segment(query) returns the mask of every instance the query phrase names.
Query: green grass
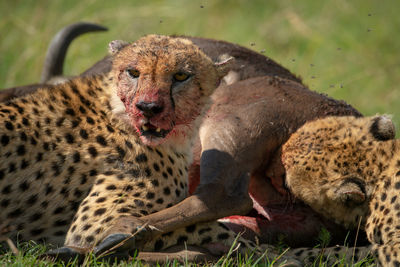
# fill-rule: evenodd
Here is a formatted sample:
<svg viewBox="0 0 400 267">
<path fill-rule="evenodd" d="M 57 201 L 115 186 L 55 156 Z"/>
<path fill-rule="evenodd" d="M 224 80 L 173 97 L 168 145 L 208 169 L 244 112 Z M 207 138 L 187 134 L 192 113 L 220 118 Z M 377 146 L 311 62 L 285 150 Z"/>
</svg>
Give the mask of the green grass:
<svg viewBox="0 0 400 267">
<path fill-rule="evenodd" d="M 400 1 L 357 0 L 315 1 L 278 0 L 274 1 L 256 0 L 194 0 L 190 1 L 178 0 L 154 0 L 150 1 L 130 0 L 99 1 L 95 0 L 66 0 L 62 1 L 42 0 L 0 1 L 0 88 L 38 82 L 47 45 L 56 32 L 64 26 L 79 21 L 95 22 L 109 27 L 108 33 L 88 34 L 81 37 L 74 42 L 69 50 L 65 68 L 65 74 L 78 74 L 90 66 L 105 55 L 108 42 L 115 39 L 134 40 L 143 35 L 152 33 L 193 35 L 225 40 L 245 46 L 257 51 L 261 51 L 303 78 L 304 82 L 312 89 L 346 101 L 367 115 L 382 113 L 394 114 L 395 125 L 400 126 L 400 66 L 398 53 L 400 46 L 400 17 L 397 13 L 400 9 Z M 9 254 L 0 257 L 0 265 L 11 263 L 15 266 L 36 265 L 39 248 L 35 246 L 24 249 L 26 255 L 15 258 Z"/>
<path fill-rule="evenodd" d="M 80 266 L 97 266 L 106 267 L 110 266 L 133 267 L 137 267 L 148 266 L 148 264 L 139 260 L 136 253 L 129 261 L 117 261 L 109 259 L 98 258 L 90 252 L 80 263 L 76 259 L 66 263 L 58 261 L 52 261 L 43 259 L 42 254 L 51 249 L 43 245 L 32 242 L 17 243 L 17 248 L 14 248 L 14 252 L 17 250 L 18 255 L 15 255 L 7 246 L 2 247 L 0 242 L 0 249 L 4 248 L 10 251 L 0 256 L 0 266 L 41 266 L 56 267 L 67 266 L 71 267 Z M 279 243 L 275 245 L 274 256 L 278 250 L 280 255 L 275 258 L 270 258 L 268 249 L 262 255 L 251 253 L 244 255 L 238 254 L 238 245 L 237 241 L 241 234 L 239 234 L 226 254 L 214 262 L 202 263 L 196 263 L 188 261 L 188 259 L 182 259 L 182 261 L 172 260 L 167 259 L 164 263 L 155 265 L 165 267 L 186 266 L 219 267 L 234 266 L 249 267 L 264 266 L 268 267 L 279 266 L 283 264 L 285 259 L 290 261 L 295 258 L 287 254 L 290 249 L 283 243 Z M 344 256 L 337 258 L 329 254 L 325 254 L 326 257 L 318 257 L 306 266 L 318 266 L 327 267 L 336 266 L 345 267 L 343 266 L 366 267 L 375 266 L 374 260 L 370 257 L 362 259 L 356 263 L 351 264 L 346 260 Z M 329 247 L 329 243 L 331 239 L 331 235 L 326 229 L 322 229 L 317 240 L 317 244 L 314 248 L 324 248 Z M 350 245 L 346 239 L 342 245 L 349 247 Z"/>
<path fill-rule="evenodd" d="M 66 266 L 70 267 L 79 266 L 87 266 L 106 267 L 110 266 L 131 267 L 138 267 L 147 266 L 146 263 L 142 262 L 134 257 L 129 261 L 122 261 L 118 262 L 108 260 L 108 261 L 97 258 L 94 255 L 90 254 L 80 264 L 75 260 L 68 263 L 56 262 L 41 259 L 40 255 L 48 249 L 45 246 L 32 243 L 23 243 L 19 245 L 19 255 L 14 255 L 12 251 L 0 256 L 0 266 L 36 266 L 57 267 Z M 229 252 L 214 263 L 207 263 L 203 264 L 193 263 L 184 260 L 183 263 L 176 261 L 167 260 L 165 264 L 157 264 L 157 266 L 171 267 L 180 266 L 193 266 L 216 267 L 239 266 L 243 267 L 270 266 L 280 266 L 281 263 L 277 263 L 277 258 L 270 261 L 263 256 L 256 256 L 252 254 L 244 256 L 237 255 L 234 249 L 235 245 L 234 243 Z M 313 263 L 307 266 L 325 266 L 323 267 L 340 266 L 369 267 L 375 266 L 371 258 L 366 258 L 352 265 L 344 261 L 344 259 L 335 259 L 335 262 L 332 266 L 332 262 L 327 263 L 328 259 L 317 258 Z"/>
</svg>

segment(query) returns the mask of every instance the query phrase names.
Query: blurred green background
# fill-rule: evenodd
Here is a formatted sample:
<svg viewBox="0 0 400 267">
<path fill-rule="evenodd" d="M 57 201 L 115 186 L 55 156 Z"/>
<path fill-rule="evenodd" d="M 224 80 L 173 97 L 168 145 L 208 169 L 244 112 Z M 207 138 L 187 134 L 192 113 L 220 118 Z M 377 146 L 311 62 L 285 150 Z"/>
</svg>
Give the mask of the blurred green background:
<svg viewBox="0 0 400 267">
<path fill-rule="evenodd" d="M 51 39 L 58 30 L 67 25 L 79 21 L 85 21 L 99 23 L 110 28 L 107 33 L 88 34 L 75 40 L 69 50 L 65 68 L 65 74 L 78 74 L 106 55 L 108 41 L 116 39 L 132 41 L 143 35 L 151 33 L 193 35 L 225 40 L 243 45 L 257 51 L 261 51 L 303 78 L 304 82 L 312 89 L 346 101 L 367 115 L 382 113 L 395 114 L 394 119 L 398 127 L 400 122 L 400 59 L 399 55 L 400 45 L 400 1 L 357 0 L 313 1 L 279 0 L 274 1 L 258 0 L 178 0 L 162 1 L 118 0 L 108 1 L 86 0 L 67 0 L 61 1 L 41 0 L 11 1 L 1 0 L 0 5 L 0 88 L 38 82 L 46 49 Z"/>
</svg>

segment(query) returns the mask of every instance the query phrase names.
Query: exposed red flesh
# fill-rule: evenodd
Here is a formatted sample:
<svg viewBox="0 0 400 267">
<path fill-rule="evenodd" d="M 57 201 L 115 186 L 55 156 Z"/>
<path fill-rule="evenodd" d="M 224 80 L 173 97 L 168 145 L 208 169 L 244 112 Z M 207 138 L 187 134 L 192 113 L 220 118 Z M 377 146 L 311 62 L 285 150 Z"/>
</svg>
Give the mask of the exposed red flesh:
<svg viewBox="0 0 400 267">
<path fill-rule="evenodd" d="M 241 232 L 245 238 L 254 239 L 256 235 L 261 242 L 272 243 L 282 240 L 291 246 L 308 246 L 314 244 L 322 227 L 333 229 L 332 225 L 327 224 L 316 214 L 306 207 L 302 206 L 294 206 L 288 209 L 277 207 L 273 209 L 269 208 L 269 219 L 259 215 L 254 209 L 246 216 L 239 216 L 237 215 L 224 218 L 222 220 L 227 226 L 236 232 Z"/>
<path fill-rule="evenodd" d="M 253 201 L 253 210 L 245 216 L 234 215 L 221 219 L 227 226 L 237 233 L 241 232 L 245 238 L 254 240 L 256 236 L 262 243 L 273 243 L 282 240 L 291 247 L 306 246 L 314 246 L 322 227 L 331 232 L 333 237 L 337 238 L 338 242 L 343 242 L 348 231 L 336 224 L 323 218 L 298 200 L 294 201 L 284 187 L 282 181 L 270 181 L 274 180 L 262 175 L 253 175 L 250 182 L 249 189 L 249 193 Z M 199 172 L 198 165 L 192 165 L 190 173 L 190 191 L 193 192 L 199 181 Z"/>
</svg>

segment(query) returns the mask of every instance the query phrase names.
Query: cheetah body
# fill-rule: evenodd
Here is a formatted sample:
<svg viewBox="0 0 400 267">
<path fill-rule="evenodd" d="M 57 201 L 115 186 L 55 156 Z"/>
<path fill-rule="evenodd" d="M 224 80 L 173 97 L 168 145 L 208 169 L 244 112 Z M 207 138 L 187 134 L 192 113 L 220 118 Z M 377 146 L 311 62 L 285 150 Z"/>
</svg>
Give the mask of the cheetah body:
<svg viewBox="0 0 400 267">
<path fill-rule="evenodd" d="M 167 177 L 175 171 L 176 183 L 181 184 L 181 192 L 177 197 L 177 202 L 185 196 L 184 173 L 188 157 L 184 151 L 173 150 L 168 146 L 161 146 L 154 150 L 149 147 L 141 145 L 137 135 L 127 134 L 132 131 L 116 118 L 112 118 L 110 107 L 106 100 L 109 96 L 101 89 L 104 85 L 100 78 L 90 80 L 95 90 L 84 86 L 85 82 L 77 81 L 49 92 L 44 90 L 34 95 L 21 99 L 23 106 L 17 101 L 2 106 L 2 110 L 6 112 L 4 124 L 2 156 L 8 159 L 1 162 L 3 172 L 25 178 L 17 183 L 9 184 L 10 180 L 4 178 L 1 185 L 4 204 L 8 193 L 19 199 L 14 199 L 2 213 L 3 220 L 12 219 L 21 235 L 28 239 L 47 238 L 52 243 L 59 244 L 65 234 L 65 228 L 69 225 L 76 210 L 95 182 L 99 185 L 108 177 L 118 174 L 117 180 L 104 182 L 104 190 L 115 191 L 114 187 L 120 187 L 126 177 L 135 178 L 138 183 L 136 189 L 144 188 L 154 177 L 154 166 L 161 165 L 156 170 Z M 115 205 L 102 198 L 102 194 L 95 192 L 94 196 L 100 205 Z M 171 179 L 159 180 L 158 186 L 162 188 L 171 186 Z M 11 121 L 12 117 L 18 114 L 18 109 L 23 110 L 22 118 Z M 142 210 L 142 216 L 154 210 L 149 208 Z M 33 114 L 49 114 L 49 116 L 34 118 Z M 174 164 L 170 163 L 178 156 L 183 158 Z M 103 94 L 102 100 L 96 99 L 88 94 L 95 96 Z M 144 205 L 154 196 L 149 193 Z M 19 146 L 12 145 L 13 142 L 21 142 Z M 154 201 L 157 209 L 160 201 Z M 171 203 L 162 203 L 161 208 Z M 29 130 L 24 122 L 32 126 Z M 52 236 L 60 236 L 61 240 L 57 238 L 53 239 Z M 27 146 L 32 146 L 35 150 L 30 150 Z M 77 92 L 76 88 L 85 88 Z M 52 113 L 60 116 L 51 117 Z M 6 125 L 12 125 L 9 130 Z M 85 96 L 85 89 L 89 93 Z M 7 158 L 7 155 L 16 156 Z M 48 102 L 43 101 L 47 98 Z"/>
<path fill-rule="evenodd" d="M 86 248 L 93 248 L 115 229 L 117 220 L 126 217 L 140 217 L 170 207 L 187 196 L 187 169 L 191 161 L 191 138 L 197 130 L 201 115 L 210 95 L 226 72 L 223 67 L 215 64 L 187 39 L 150 35 L 117 51 L 114 57 L 113 71 L 109 75 L 77 79 L 51 89 L 41 89 L 34 93 L 0 105 L 0 228 L 9 230 L 8 236 L 22 240 L 45 241 L 52 244 Z M 203 244 L 235 238 L 230 231 L 219 222 L 191 226 L 163 236 L 146 244 L 144 250 L 159 250 L 183 241 L 189 244 Z M 119 232 L 132 234 L 132 229 L 119 229 Z M 149 105 L 140 110 L 138 103 Z"/>
<path fill-rule="evenodd" d="M 82 217 L 74 218 L 80 223 L 85 223 L 96 214 L 101 215 L 112 207 L 121 210 L 121 214 L 129 214 L 130 209 L 124 199 L 124 194 L 134 195 L 135 201 L 141 208 L 135 216 L 142 216 L 170 206 L 180 201 L 186 196 L 187 188 L 186 174 L 191 154 L 165 144 L 153 149 L 142 144 L 137 135 L 122 122 L 112 116 L 108 100 L 109 96 L 103 91 L 104 83 L 101 78 L 84 81 L 76 81 L 71 84 L 57 88 L 50 92 L 45 90 L 9 104 L 1 105 L 2 114 L 4 119 L 4 130 L 1 136 L 2 144 L 2 154 L 1 169 L 4 176 L 0 185 L 2 192 L 2 222 L 9 220 L 16 228 L 22 240 L 36 240 L 43 239 L 53 244 L 62 244 L 67 230 L 79 206 L 84 210 Z M 98 191 L 91 193 L 86 202 L 81 203 L 95 184 Z M 23 178 L 16 181 L 9 178 L 12 174 Z M 106 192 L 113 192 L 114 199 L 105 197 Z M 91 83 L 97 91 L 87 87 L 87 81 Z M 18 109 L 22 112 L 21 117 L 11 120 L 14 116 L 18 117 Z M 50 114 L 45 116 L 35 118 L 34 114 Z M 99 232 L 93 223 L 92 231 Z M 103 226 L 96 220 L 92 222 Z M 99 100 L 97 95 L 103 95 Z M 59 116 L 52 117 L 51 113 Z M 13 145 L 16 141 L 21 144 Z"/>
</svg>

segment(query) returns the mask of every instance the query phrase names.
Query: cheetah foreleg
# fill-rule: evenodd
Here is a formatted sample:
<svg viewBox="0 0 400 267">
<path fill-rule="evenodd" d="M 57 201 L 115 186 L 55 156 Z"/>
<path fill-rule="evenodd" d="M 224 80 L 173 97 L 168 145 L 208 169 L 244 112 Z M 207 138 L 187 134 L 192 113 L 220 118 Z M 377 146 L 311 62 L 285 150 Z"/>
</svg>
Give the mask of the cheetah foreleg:
<svg viewBox="0 0 400 267">
<path fill-rule="evenodd" d="M 356 247 L 336 246 L 335 247 L 321 248 L 302 248 L 292 249 L 288 251 L 284 254 L 288 257 L 297 259 L 303 263 L 308 266 L 312 266 L 316 263 L 323 263 L 328 265 L 326 266 L 332 266 L 339 263 L 347 265 L 350 264 L 354 264 L 361 261 L 369 259 L 374 256 L 371 246 Z"/>
</svg>

